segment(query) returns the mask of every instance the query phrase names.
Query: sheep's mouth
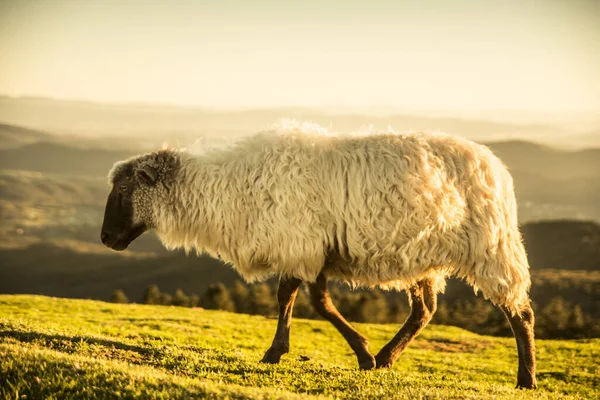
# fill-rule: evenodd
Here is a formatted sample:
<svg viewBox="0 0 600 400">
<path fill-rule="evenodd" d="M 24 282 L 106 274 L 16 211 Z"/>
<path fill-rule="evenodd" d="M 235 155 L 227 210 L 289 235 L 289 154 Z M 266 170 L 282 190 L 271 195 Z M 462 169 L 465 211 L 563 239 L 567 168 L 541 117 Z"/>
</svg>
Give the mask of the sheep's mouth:
<svg viewBox="0 0 600 400">
<path fill-rule="evenodd" d="M 132 242 L 147 230 L 146 225 L 142 224 L 135 227 L 132 231 L 127 234 L 123 236 L 119 237 L 112 243 L 107 244 L 107 246 L 114 250 L 118 251 L 122 251 L 126 249 L 130 244 Z"/>
</svg>

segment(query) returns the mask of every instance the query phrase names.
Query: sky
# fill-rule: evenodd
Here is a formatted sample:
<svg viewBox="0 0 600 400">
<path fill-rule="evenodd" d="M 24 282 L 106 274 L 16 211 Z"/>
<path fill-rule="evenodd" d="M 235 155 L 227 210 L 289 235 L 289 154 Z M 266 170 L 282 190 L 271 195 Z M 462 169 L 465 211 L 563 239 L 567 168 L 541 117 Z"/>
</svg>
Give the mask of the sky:
<svg viewBox="0 0 600 400">
<path fill-rule="evenodd" d="M 0 95 L 37 96 L 105 102 L 135 102 L 220 107 L 282 107 L 286 106 L 395 107 L 407 110 L 441 110 L 461 112 L 487 110 L 523 110 L 535 112 L 600 112 L 600 0 L 500 0 L 348 1 L 318 0 L 289 1 L 179 0 L 167 1 L 59 0 L 0 0 Z"/>
</svg>

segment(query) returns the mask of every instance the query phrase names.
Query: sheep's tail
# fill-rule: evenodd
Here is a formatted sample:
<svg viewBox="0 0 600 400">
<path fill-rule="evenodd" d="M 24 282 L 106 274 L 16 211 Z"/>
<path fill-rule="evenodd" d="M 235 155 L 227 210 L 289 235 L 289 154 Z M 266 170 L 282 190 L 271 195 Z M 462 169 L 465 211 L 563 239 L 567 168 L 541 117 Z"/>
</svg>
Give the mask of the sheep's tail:
<svg viewBox="0 0 600 400">
<path fill-rule="evenodd" d="M 509 293 L 504 304 L 507 309 L 514 315 L 521 315 L 522 311 L 529 309 L 531 302 L 529 297 L 529 293 L 531 285 L 530 268 L 527 257 L 525 247 L 519 234 L 519 240 L 512 243 L 510 251 L 514 258 L 514 264 L 510 267 L 512 280 Z"/>
<path fill-rule="evenodd" d="M 460 268 L 457 275 L 464 278 L 474 287 L 475 291 L 481 290 L 484 296 L 497 305 L 506 309 L 513 315 L 518 315 L 530 306 L 529 291 L 531 285 L 530 270 L 526 252 L 518 225 L 517 214 L 517 207 L 512 178 L 499 160 L 500 167 L 496 169 L 502 172 L 498 185 L 496 201 L 487 207 L 480 208 L 481 212 L 473 215 L 480 223 L 469 232 L 468 245 L 472 252 L 473 257 L 466 268 Z"/>
<path fill-rule="evenodd" d="M 499 256 L 500 264 L 498 266 L 506 278 L 501 281 L 497 293 L 499 295 L 496 299 L 492 299 L 495 303 L 506 308 L 514 315 L 520 315 L 522 310 L 526 309 L 530 305 L 529 294 L 531 283 L 529 267 L 525 249 L 522 242 L 520 233 L 517 238 L 512 238 L 504 247 Z"/>
<path fill-rule="evenodd" d="M 519 227 L 517 215 L 517 204 L 512 177 L 505 168 L 506 173 L 504 181 L 504 194 L 506 201 L 506 207 L 504 215 L 504 220 L 505 224 L 501 225 L 504 229 L 500 230 L 503 234 L 498 244 L 498 261 L 501 265 L 500 267 L 506 275 L 506 279 L 507 289 L 504 296 L 503 301 L 499 301 L 499 305 L 503 306 L 507 309 L 514 315 L 521 315 L 522 311 L 530 307 L 529 291 L 531 286 L 530 268 L 525 247 Z"/>
<path fill-rule="evenodd" d="M 529 293 L 531 283 L 529 267 L 524 247 L 517 230 L 518 238 L 511 238 L 506 242 L 500 242 L 496 251 L 488 252 L 488 257 L 482 258 L 467 269 L 461 268 L 456 274 L 459 278 L 463 278 L 474 288 L 475 292 L 481 291 L 484 297 L 490 300 L 495 304 L 506 309 L 513 315 L 518 315 L 530 306 Z"/>
</svg>

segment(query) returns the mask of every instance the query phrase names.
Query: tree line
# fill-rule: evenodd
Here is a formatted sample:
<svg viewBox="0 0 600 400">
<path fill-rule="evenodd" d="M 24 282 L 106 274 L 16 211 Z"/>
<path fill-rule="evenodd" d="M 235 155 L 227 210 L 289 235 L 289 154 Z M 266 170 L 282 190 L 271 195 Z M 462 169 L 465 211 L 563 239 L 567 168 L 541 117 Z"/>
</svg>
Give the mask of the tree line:
<svg viewBox="0 0 600 400">
<path fill-rule="evenodd" d="M 211 284 L 202 295 L 187 294 L 179 288 L 172 294 L 161 291 L 157 285 L 151 285 L 145 291 L 141 302 L 146 304 L 187 307 L 195 307 L 256 315 L 277 316 L 277 304 L 276 287 L 267 283 L 248 285 L 237 280 L 230 288 L 221 283 Z M 600 337 L 600 319 L 593 313 L 599 304 L 581 304 L 566 299 L 559 293 L 537 304 L 535 297 L 533 304 L 536 315 L 535 331 L 538 338 L 549 339 L 574 339 Z M 341 313 L 349 321 L 356 322 L 401 324 L 408 316 L 410 309 L 405 293 L 387 292 L 380 290 L 349 290 L 349 288 L 331 285 L 330 290 L 331 297 Z M 510 327 L 503 313 L 493 304 L 479 296 L 461 295 L 453 299 L 448 296 L 441 296 L 432 323 L 460 327 L 477 333 L 496 336 L 512 336 Z M 320 319 L 319 315 L 313 310 L 307 288 L 302 287 L 297 297 L 294 309 L 294 317 L 312 319 Z M 114 290 L 111 301 L 118 303 L 128 303 L 129 299 L 122 290 Z"/>
</svg>

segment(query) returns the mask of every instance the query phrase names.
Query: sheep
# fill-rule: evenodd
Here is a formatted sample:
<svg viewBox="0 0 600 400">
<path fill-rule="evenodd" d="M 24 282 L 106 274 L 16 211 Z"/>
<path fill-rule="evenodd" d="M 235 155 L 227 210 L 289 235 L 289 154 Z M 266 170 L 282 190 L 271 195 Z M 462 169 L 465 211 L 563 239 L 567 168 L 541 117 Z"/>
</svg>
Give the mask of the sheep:
<svg viewBox="0 0 600 400">
<path fill-rule="evenodd" d="M 231 264 L 248 283 L 278 276 L 279 317 L 274 340 L 261 361 L 276 364 L 288 350 L 293 305 L 301 283 L 307 282 L 315 310 L 339 330 L 355 353 L 361 369 L 389 368 L 431 319 L 436 310 L 437 294 L 444 290 L 447 276 L 462 278 L 505 312 L 516 338 L 519 359 L 517 387 L 535 388 L 534 316 L 528 295 L 530 284 L 529 267 L 517 221 L 517 211 L 512 179 L 506 167 L 488 148 L 459 137 L 442 134 L 388 132 L 342 136 L 302 125 L 278 131 L 268 131 L 245 139 L 228 148 L 199 154 L 168 148 L 116 163 L 108 175 L 113 190 L 109 193 L 101 235 L 102 243 L 115 250 L 122 250 L 146 230 L 154 230 L 167 249 L 181 248 L 207 253 Z M 374 356 L 369 352 L 368 341 L 341 316 L 328 295 L 327 281 L 331 279 L 357 286 L 408 291 L 411 313 L 398 333 Z"/>
</svg>

